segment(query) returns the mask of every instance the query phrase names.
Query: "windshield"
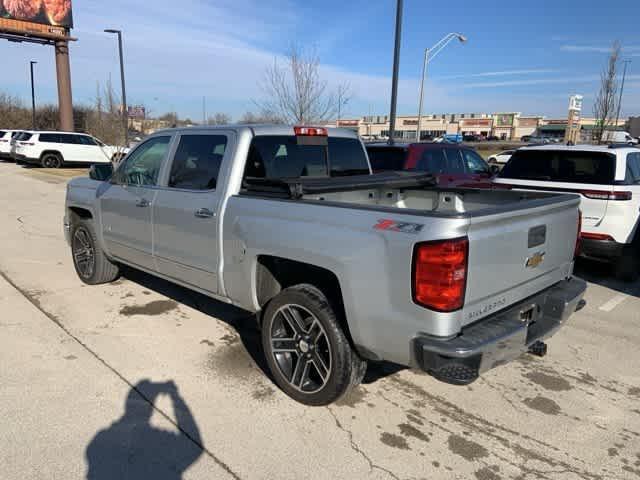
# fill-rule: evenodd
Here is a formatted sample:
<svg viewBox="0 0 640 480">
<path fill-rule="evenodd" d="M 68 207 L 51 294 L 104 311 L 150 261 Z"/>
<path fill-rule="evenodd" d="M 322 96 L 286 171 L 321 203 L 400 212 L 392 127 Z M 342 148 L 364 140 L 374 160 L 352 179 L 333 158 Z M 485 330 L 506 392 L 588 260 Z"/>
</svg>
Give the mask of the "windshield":
<svg viewBox="0 0 640 480">
<path fill-rule="evenodd" d="M 615 169 L 615 156 L 604 152 L 571 151 L 533 150 L 516 151 L 498 177 L 502 178 L 565 182 L 573 183 L 610 184 L 614 183 Z"/>
<path fill-rule="evenodd" d="M 304 144 L 294 136 L 258 136 L 253 139 L 250 149 L 244 176 L 250 177 L 271 179 L 328 176 L 328 163 L 330 167 L 330 176 L 362 175 L 370 173 L 367 157 L 361 144 L 358 140 L 349 138 L 328 138 L 326 142 L 317 142 L 322 144 Z"/>
</svg>

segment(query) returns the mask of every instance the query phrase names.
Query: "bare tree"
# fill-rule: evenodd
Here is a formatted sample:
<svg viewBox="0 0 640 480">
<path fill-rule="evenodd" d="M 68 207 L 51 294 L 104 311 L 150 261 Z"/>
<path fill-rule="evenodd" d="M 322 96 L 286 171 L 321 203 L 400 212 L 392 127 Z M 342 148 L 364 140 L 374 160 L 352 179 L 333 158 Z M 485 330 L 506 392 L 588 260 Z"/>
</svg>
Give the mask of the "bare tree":
<svg viewBox="0 0 640 480">
<path fill-rule="evenodd" d="M 243 124 L 281 124 L 285 122 L 270 111 L 263 111 L 259 113 L 247 112 L 240 118 L 238 123 Z"/>
<path fill-rule="evenodd" d="M 351 89 L 350 85 L 345 83 L 338 86 L 336 95 L 337 105 L 337 121 L 341 120 L 342 112 L 342 108 L 345 107 L 351 98 Z"/>
<path fill-rule="evenodd" d="M 265 99 L 254 102 L 263 113 L 268 112 L 285 123 L 303 124 L 322 123 L 327 121 L 336 114 L 337 110 L 336 94 L 329 91 L 327 81 L 321 77 L 319 56 L 314 51 L 308 52 L 304 51 L 293 45 L 288 52 L 284 61 L 274 59 L 273 65 L 267 68 L 261 85 Z M 345 95 L 340 102 L 348 100 Z M 343 94 L 348 93 L 345 87 Z"/>
<path fill-rule="evenodd" d="M 595 140 L 598 144 L 602 143 L 605 132 L 613 123 L 613 119 L 617 108 L 617 93 L 618 89 L 617 78 L 617 73 L 621 51 L 621 46 L 619 42 L 615 41 L 612 46 L 610 54 L 606 66 L 601 73 L 600 88 L 596 98 L 593 110 L 596 121 Z"/>
<path fill-rule="evenodd" d="M 225 113 L 219 112 L 208 118 L 207 123 L 209 125 L 229 125 L 232 121 L 232 119 L 230 115 Z"/>
</svg>

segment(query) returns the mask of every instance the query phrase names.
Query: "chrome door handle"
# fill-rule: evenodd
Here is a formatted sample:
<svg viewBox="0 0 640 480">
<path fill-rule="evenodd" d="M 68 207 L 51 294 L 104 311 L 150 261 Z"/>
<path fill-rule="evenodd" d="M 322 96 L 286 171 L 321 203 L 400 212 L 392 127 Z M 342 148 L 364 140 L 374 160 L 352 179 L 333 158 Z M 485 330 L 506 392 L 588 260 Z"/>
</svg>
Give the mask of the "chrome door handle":
<svg viewBox="0 0 640 480">
<path fill-rule="evenodd" d="M 195 216 L 199 218 L 210 218 L 214 216 L 214 213 L 210 210 L 206 208 L 201 208 L 195 211 Z"/>
<path fill-rule="evenodd" d="M 147 207 L 151 204 L 150 203 L 147 199 L 143 198 L 141 199 L 139 199 L 136 204 L 137 207 Z"/>
</svg>

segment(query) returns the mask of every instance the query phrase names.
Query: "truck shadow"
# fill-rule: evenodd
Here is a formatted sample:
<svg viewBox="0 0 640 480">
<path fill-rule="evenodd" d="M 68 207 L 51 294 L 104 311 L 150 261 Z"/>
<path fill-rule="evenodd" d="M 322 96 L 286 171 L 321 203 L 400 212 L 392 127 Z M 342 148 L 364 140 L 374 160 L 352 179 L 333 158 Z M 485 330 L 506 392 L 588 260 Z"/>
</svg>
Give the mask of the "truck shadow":
<svg viewBox="0 0 640 480">
<path fill-rule="evenodd" d="M 625 282 L 616 278 L 613 265 L 587 259 L 579 258 L 575 265 L 574 274 L 579 277 L 587 281 L 631 296 L 640 297 L 640 281 L 630 282 Z"/>
<path fill-rule="evenodd" d="M 236 331 L 244 348 L 255 364 L 272 383 L 273 380 L 264 356 L 261 341 L 261 336 L 255 314 L 234 306 L 211 298 L 207 296 L 138 270 L 123 266 L 122 271 L 123 277 L 146 288 L 219 320 L 225 323 Z M 389 362 L 370 362 L 363 383 L 370 384 L 407 368 Z"/>
</svg>

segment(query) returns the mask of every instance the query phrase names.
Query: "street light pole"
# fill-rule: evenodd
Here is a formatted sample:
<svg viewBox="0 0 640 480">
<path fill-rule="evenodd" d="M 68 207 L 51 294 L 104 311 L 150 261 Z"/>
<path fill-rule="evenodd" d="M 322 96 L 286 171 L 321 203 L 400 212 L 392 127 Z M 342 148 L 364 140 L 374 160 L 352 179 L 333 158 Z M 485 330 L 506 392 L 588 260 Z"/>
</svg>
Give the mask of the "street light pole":
<svg viewBox="0 0 640 480">
<path fill-rule="evenodd" d="M 393 67 L 392 86 L 390 116 L 389 143 L 393 144 L 395 132 L 396 113 L 397 105 L 397 98 L 398 82 L 402 28 L 403 4 L 403 0 L 397 0 L 395 32 L 394 60 Z"/>
<path fill-rule="evenodd" d="M 112 29 L 105 29 L 104 32 L 107 33 L 117 34 L 118 40 L 119 52 L 120 68 L 121 78 L 122 100 L 122 112 L 124 135 L 124 139 L 125 147 L 128 146 L 128 115 L 126 93 L 125 76 L 124 69 L 123 48 L 122 33 L 120 30 Z"/>
<path fill-rule="evenodd" d="M 422 117 L 423 101 L 425 81 L 427 72 L 427 68 L 429 60 L 430 49 L 425 49 L 423 65 L 422 76 L 421 82 L 419 99 L 418 118 L 416 136 L 416 141 L 419 142 L 421 141 L 421 125 Z"/>
<path fill-rule="evenodd" d="M 431 48 L 425 50 L 419 99 L 418 114 L 418 122 L 416 132 L 416 141 L 420 143 L 421 137 L 421 126 L 423 105 L 424 89 L 428 63 L 434 59 L 451 41 L 457 38 L 461 43 L 465 43 L 467 39 L 465 36 L 459 33 L 451 32 L 444 37 Z"/>
<path fill-rule="evenodd" d="M 36 130 L 36 112 L 35 95 L 34 72 L 34 65 L 38 63 L 37 61 L 30 61 L 30 71 L 31 85 L 32 107 L 32 126 L 33 130 Z"/>
<path fill-rule="evenodd" d="M 618 104 L 615 127 L 617 130 L 619 118 L 621 110 L 621 106 L 623 95 L 623 94 L 625 83 L 627 68 L 628 64 L 631 63 L 631 60 L 624 60 L 624 66 L 622 79 L 620 93 L 618 103 Z"/>
</svg>

